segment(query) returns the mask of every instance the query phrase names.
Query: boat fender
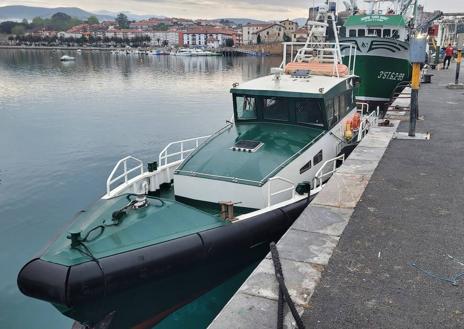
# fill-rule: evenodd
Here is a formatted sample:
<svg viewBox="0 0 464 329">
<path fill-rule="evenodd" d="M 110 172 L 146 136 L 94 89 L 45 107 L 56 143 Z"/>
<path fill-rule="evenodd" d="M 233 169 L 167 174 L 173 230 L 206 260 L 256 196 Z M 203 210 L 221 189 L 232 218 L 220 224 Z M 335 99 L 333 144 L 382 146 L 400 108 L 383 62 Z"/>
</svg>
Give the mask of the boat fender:
<svg viewBox="0 0 464 329">
<path fill-rule="evenodd" d="M 361 122 L 361 118 L 359 113 L 355 113 L 352 120 L 352 127 L 353 131 L 355 131 L 359 130 Z"/>
<path fill-rule="evenodd" d="M 351 141 L 352 137 L 353 137 L 352 126 L 352 121 L 353 120 L 349 119 L 347 120 L 346 120 L 345 124 L 344 137 L 347 141 Z"/>
<path fill-rule="evenodd" d="M 308 193 L 310 193 L 311 189 L 311 183 L 307 181 L 305 181 L 298 184 L 295 190 L 297 194 L 302 195 Z"/>
</svg>

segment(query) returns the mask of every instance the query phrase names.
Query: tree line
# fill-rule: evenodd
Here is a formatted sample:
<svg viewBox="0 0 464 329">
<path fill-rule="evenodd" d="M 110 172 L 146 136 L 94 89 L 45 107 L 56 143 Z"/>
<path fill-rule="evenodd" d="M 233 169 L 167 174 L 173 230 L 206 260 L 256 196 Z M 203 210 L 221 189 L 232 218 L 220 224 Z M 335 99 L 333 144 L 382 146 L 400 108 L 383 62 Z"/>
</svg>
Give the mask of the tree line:
<svg viewBox="0 0 464 329">
<path fill-rule="evenodd" d="M 18 35 L 9 37 L 8 40 L 17 44 L 27 45 L 56 46 L 62 45 L 73 46 L 81 46 L 90 44 L 95 45 L 112 45 L 120 47 L 123 47 L 127 45 L 138 47 L 146 46 L 150 43 L 151 39 L 149 36 L 139 36 L 129 39 L 130 38 L 110 37 L 95 37 L 91 35 L 89 37 L 83 36 L 79 38 L 71 37 L 44 36 L 45 37 L 29 35 Z"/>
<path fill-rule="evenodd" d="M 63 13 L 59 12 L 53 15 L 49 18 L 36 17 L 30 22 L 25 19 L 21 22 L 7 21 L 0 23 L 0 33 L 8 34 L 21 35 L 25 34 L 26 32 L 33 31 L 40 29 L 44 29 L 54 31 L 65 31 L 75 26 L 82 24 L 99 24 L 99 19 L 95 16 L 90 16 L 85 20 L 81 20 Z M 115 21 L 119 28 L 129 28 L 130 22 L 125 14 L 121 13 L 116 17 Z"/>
</svg>

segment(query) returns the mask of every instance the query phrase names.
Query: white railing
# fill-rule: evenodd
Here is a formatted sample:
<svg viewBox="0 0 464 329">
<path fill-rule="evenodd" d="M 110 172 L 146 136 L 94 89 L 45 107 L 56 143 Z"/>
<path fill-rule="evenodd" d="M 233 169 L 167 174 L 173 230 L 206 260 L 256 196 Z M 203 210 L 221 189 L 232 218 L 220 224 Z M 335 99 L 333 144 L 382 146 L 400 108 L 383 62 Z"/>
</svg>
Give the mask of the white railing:
<svg viewBox="0 0 464 329">
<path fill-rule="evenodd" d="M 356 102 L 356 104 L 358 108 L 358 113 L 359 111 L 361 115 L 364 115 L 365 113 L 369 113 L 369 104 L 365 102 Z"/>
<path fill-rule="evenodd" d="M 283 45 L 283 59 L 280 68 L 284 69 L 288 62 L 309 62 L 312 60 L 316 60 L 321 63 L 332 63 L 334 74 L 339 78 L 338 64 L 342 64 L 341 46 L 348 59 L 347 66 L 349 70 L 349 74 L 353 75 L 355 71 L 357 50 L 355 45 L 351 43 L 339 43 L 317 42 L 285 42 Z M 290 47 L 290 59 L 287 58 L 288 47 Z M 297 50 L 295 55 L 295 49 Z"/>
<path fill-rule="evenodd" d="M 270 178 L 268 181 L 268 193 L 267 204 L 269 208 L 272 204 L 272 198 L 277 195 L 291 191 L 291 198 L 294 198 L 295 194 L 295 184 L 291 181 L 287 179 L 277 176 L 276 177 Z M 274 182 L 275 181 L 279 181 L 290 185 L 290 187 L 282 189 L 276 192 L 272 192 L 272 182 Z M 287 200 L 290 199 L 289 197 Z"/>
<path fill-rule="evenodd" d="M 374 126 L 377 125 L 378 121 L 379 113 L 379 108 L 377 107 L 376 111 L 372 111 L 371 113 L 367 112 L 369 114 L 365 115 L 364 116 L 364 112 L 361 112 L 361 121 L 357 137 L 357 142 L 359 142 L 363 139 L 370 127 L 374 125 Z M 367 106 L 367 110 L 369 111 L 369 106 Z M 359 110 L 361 111 L 364 109 L 362 108 Z M 360 103 L 361 105 L 364 103 Z"/>
<path fill-rule="evenodd" d="M 313 190 L 322 189 L 324 180 L 324 178 L 332 175 L 336 172 L 337 168 L 337 161 L 342 161 L 342 164 L 345 160 L 345 156 L 343 153 L 342 155 L 326 161 L 316 173 L 314 178 L 313 189 Z"/>
<path fill-rule="evenodd" d="M 111 191 L 111 186 L 116 182 L 124 178 L 124 183 L 128 182 L 130 178 L 129 175 L 134 172 L 140 170 L 140 175 L 144 174 L 144 166 L 142 161 L 132 156 L 128 156 L 118 161 L 118 162 L 113 169 L 107 180 L 106 187 L 107 195 L 110 195 Z M 128 166 L 128 160 L 134 161 L 137 165 L 129 169 Z M 122 164 L 123 172 L 118 177 L 114 177 L 116 173 L 120 168 Z"/>
<path fill-rule="evenodd" d="M 170 143 L 160 152 L 159 159 L 159 166 L 165 166 L 173 162 L 178 161 L 182 161 L 193 151 L 205 140 L 211 136 L 209 135 L 207 136 L 203 136 Z M 176 151 L 172 152 L 172 148 L 174 148 L 177 147 Z M 173 160 L 172 159 L 173 157 L 177 157 Z"/>
</svg>

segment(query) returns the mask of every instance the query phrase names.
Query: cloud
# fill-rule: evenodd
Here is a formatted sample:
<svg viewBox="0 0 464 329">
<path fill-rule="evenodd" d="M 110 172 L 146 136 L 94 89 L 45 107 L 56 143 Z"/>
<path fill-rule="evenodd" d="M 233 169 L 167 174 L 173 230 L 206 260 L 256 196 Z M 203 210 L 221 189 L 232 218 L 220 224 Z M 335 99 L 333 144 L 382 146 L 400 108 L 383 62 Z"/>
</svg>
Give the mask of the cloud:
<svg viewBox="0 0 464 329">
<path fill-rule="evenodd" d="M 21 4 L 26 5 L 50 7 L 67 6 L 79 7 L 86 10 L 93 11 L 103 10 L 116 11 L 128 11 L 139 14 L 147 14 L 195 18 L 245 17 L 267 20 L 275 20 L 289 18 L 303 17 L 307 16 L 307 9 L 314 4 L 321 3 L 322 0 L 294 0 L 290 1 L 274 0 L 195 0 L 78 0 L 30 0 L 22 1 L 0 0 L 1 5 L 17 5 Z M 447 12 L 464 12 L 464 1 L 448 0 L 420 0 L 419 2 L 425 5 L 425 9 L 429 11 L 440 10 Z M 343 1 L 338 0 L 339 7 Z"/>
</svg>

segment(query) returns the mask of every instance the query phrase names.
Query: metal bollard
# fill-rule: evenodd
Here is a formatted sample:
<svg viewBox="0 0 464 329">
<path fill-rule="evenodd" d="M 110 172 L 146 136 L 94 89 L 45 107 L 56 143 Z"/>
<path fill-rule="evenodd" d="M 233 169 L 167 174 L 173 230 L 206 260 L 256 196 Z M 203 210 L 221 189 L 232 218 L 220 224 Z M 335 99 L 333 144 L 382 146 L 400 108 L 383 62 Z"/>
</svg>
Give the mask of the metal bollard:
<svg viewBox="0 0 464 329">
<path fill-rule="evenodd" d="M 420 85 L 420 63 L 413 63 L 413 68 L 411 86 L 411 97 L 410 112 L 410 116 L 409 137 L 415 137 L 416 124 L 418 113 L 418 97 Z"/>
<path fill-rule="evenodd" d="M 457 62 L 456 69 L 455 84 L 458 85 L 459 83 L 459 81 L 460 67 L 462 59 L 462 49 L 459 49 L 457 55 Z"/>
<path fill-rule="evenodd" d="M 447 86 L 448 90 L 449 89 L 461 90 L 464 89 L 464 84 L 460 83 L 459 82 L 460 68 L 462 60 L 462 49 L 459 49 L 458 51 L 457 58 L 456 73 L 455 78 L 455 82 L 453 83 L 449 83 Z"/>
<path fill-rule="evenodd" d="M 409 134 L 408 132 L 409 137 L 415 137 L 416 123 L 418 115 L 418 99 L 420 84 L 420 79 L 421 71 L 420 67 L 425 61 L 425 57 L 426 39 L 424 35 L 419 34 L 410 39 L 410 58 L 413 68 L 412 72 L 411 89 L 410 119 Z"/>
</svg>

